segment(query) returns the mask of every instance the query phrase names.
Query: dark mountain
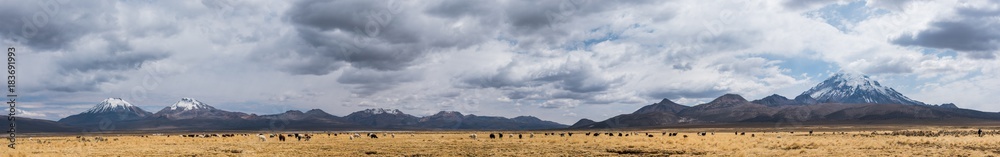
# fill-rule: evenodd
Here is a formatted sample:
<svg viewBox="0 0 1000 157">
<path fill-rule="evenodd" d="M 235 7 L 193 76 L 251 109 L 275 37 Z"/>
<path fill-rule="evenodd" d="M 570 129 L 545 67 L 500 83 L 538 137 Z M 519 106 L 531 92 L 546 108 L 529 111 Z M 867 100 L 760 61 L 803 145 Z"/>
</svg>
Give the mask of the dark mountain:
<svg viewBox="0 0 1000 157">
<path fill-rule="evenodd" d="M 806 105 L 806 103 L 799 102 L 794 100 L 787 99 L 786 97 L 775 94 L 758 100 L 751 101 L 751 103 L 759 104 L 764 105 L 770 107 L 782 106 L 795 105 Z"/>
<path fill-rule="evenodd" d="M 44 121 L 36 122 L 31 119 L 26 119 L 26 126 L 39 125 L 40 131 L 50 132 L 57 129 L 72 130 L 76 129 L 64 125 L 77 126 L 90 131 L 160 130 L 191 131 L 226 130 L 346 130 L 369 129 L 481 129 L 504 130 L 543 129 L 564 128 L 564 125 L 549 121 L 544 121 L 534 117 L 526 116 L 511 118 L 469 115 L 463 115 L 457 112 L 443 112 L 430 116 L 419 118 L 394 109 L 368 109 L 352 113 L 344 117 L 335 116 L 318 109 L 313 109 L 306 112 L 291 110 L 283 113 L 268 115 L 259 115 L 221 110 L 199 101 L 191 98 L 183 98 L 178 102 L 161 110 L 155 114 L 144 111 L 118 98 L 112 98 L 106 100 L 86 112 L 65 118 L 52 126 L 41 127 L 47 125 Z"/>
<path fill-rule="evenodd" d="M 588 126 L 597 122 L 594 121 L 589 119 L 583 118 L 585 119 L 582 119 L 570 126 L 569 128 L 583 128 L 584 126 Z"/>
<path fill-rule="evenodd" d="M 857 104 L 862 103 L 885 104 L 923 105 L 927 105 L 922 102 L 911 99 L 905 96 L 891 88 L 883 86 L 877 81 L 871 79 L 865 75 L 853 73 L 836 73 L 831 77 L 812 88 L 799 95 L 801 96 L 808 96 L 820 103 L 850 103 Z"/>
<path fill-rule="evenodd" d="M 778 124 L 784 122 L 809 123 L 868 123 L 872 121 L 892 121 L 896 123 L 908 123 L 919 124 L 931 120 L 957 122 L 1000 121 L 1000 113 L 991 113 L 959 108 L 953 104 L 929 105 L 909 98 L 888 87 L 884 87 L 880 83 L 860 74 L 838 73 L 814 87 L 791 100 L 787 98 L 776 94 L 751 102 L 736 94 L 728 94 L 721 96 L 710 102 L 690 107 L 685 107 L 665 99 L 659 103 L 642 107 L 631 114 L 622 114 L 600 122 L 574 124 L 571 128 L 581 129 L 596 128 L 645 127 L 655 127 L 674 126 L 688 124 L 721 124 L 770 122 Z"/>
<path fill-rule="evenodd" d="M 957 105 L 956 105 L 953 103 L 947 103 L 943 104 L 937 106 L 939 107 L 948 108 L 958 108 Z"/>
<path fill-rule="evenodd" d="M 632 127 L 655 126 L 677 124 L 683 121 L 677 114 L 692 107 L 690 107 L 678 104 L 668 99 L 664 99 L 660 102 L 642 107 L 631 114 L 625 114 L 613 117 L 607 120 L 600 122 L 595 122 L 585 119 L 584 118 L 569 128 L 577 128 L 581 129 L 586 128 L 609 128 Z"/>
<path fill-rule="evenodd" d="M 799 95 L 794 98 L 794 102 L 795 101 L 802 104 L 806 104 L 808 105 L 820 103 L 815 99 L 813 98 L 808 95 Z"/>
<path fill-rule="evenodd" d="M 544 121 L 535 117 L 527 116 L 520 116 L 513 118 L 509 118 L 488 116 L 462 115 L 461 113 L 453 111 L 442 111 L 433 115 L 420 118 L 418 126 L 421 128 L 436 129 L 474 129 L 497 130 L 515 130 L 542 129 L 563 128 L 567 126 L 549 121 Z"/>
<path fill-rule="evenodd" d="M 696 121 L 715 122 L 737 122 L 760 116 L 769 116 L 777 111 L 766 106 L 749 102 L 740 95 L 732 94 L 725 94 L 708 103 L 695 106 L 684 110 L 678 114 L 681 117 L 687 117 Z"/>
<path fill-rule="evenodd" d="M 648 105 L 643 107 L 632 113 L 635 114 L 639 114 L 655 112 L 661 112 L 678 113 L 683 110 L 690 107 L 686 106 L 675 103 L 668 99 L 662 99 L 661 102 Z"/>
<path fill-rule="evenodd" d="M 135 106 L 120 98 L 108 98 L 99 103 L 92 108 L 79 114 L 74 115 L 63 118 L 58 121 L 60 123 L 72 126 L 78 126 L 86 128 L 97 128 L 99 124 L 103 123 L 105 124 L 126 121 L 134 121 L 146 118 L 153 114 Z"/>
<path fill-rule="evenodd" d="M 232 119 L 252 119 L 252 116 L 248 114 L 240 112 L 233 112 L 217 109 L 199 101 L 191 98 L 182 98 L 181 100 L 170 106 L 164 108 L 152 116 L 155 117 L 160 117 L 173 120 L 186 119 L 215 119 L 219 120 Z"/>
<path fill-rule="evenodd" d="M 344 130 L 364 128 L 366 127 L 347 121 L 346 119 L 329 114 L 319 109 L 313 109 L 304 113 L 297 110 L 291 110 L 284 113 L 271 115 L 263 115 L 258 117 L 255 121 L 266 123 L 266 127 L 269 130 Z"/>
<path fill-rule="evenodd" d="M 53 121 L 47 120 L 35 119 L 15 116 L 15 120 L 16 128 L 17 133 L 29 133 L 52 132 L 79 132 L 84 130 L 79 128 L 70 126 Z M 3 126 L 4 130 L 8 130 L 10 125 L 10 121 L 8 121 L 8 116 L 2 115 L 0 118 L 0 126 Z"/>
</svg>

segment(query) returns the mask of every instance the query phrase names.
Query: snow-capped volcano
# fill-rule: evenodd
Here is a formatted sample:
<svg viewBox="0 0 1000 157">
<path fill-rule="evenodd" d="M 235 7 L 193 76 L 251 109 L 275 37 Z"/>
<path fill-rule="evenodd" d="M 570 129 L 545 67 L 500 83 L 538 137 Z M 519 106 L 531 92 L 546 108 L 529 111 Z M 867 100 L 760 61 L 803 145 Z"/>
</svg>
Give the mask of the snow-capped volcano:
<svg viewBox="0 0 1000 157">
<path fill-rule="evenodd" d="M 191 98 L 182 98 L 181 100 L 172 105 L 168 107 L 171 110 L 183 110 L 183 111 L 199 109 L 210 109 L 208 110 L 215 109 L 215 108 L 199 101 Z"/>
<path fill-rule="evenodd" d="M 83 113 L 101 113 L 122 112 L 133 112 L 140 111 L 145 112 L 126 101 L 120 98 L 107 98 L 100 103 Z"/>
<path fill-rule="evenodd" d="M 152 115 L 152 113 L 145 111 L 138 107 L 133 105 L 126 101 L 120 98 L 109 98 L 104 100 L 90 109 L 82 113 L 61 119 L 59 122 L 74 125 L 85 125 L 94 123 L 95 124 L 104 119 L 113 121 L 132 120 L 144 118 Z"/>
<path fill-rule="evenodd" d="M 883 86 L 877 81 L 872 80 L 866 75 L 855 73 L 846 73 L 842 72 L 835 74 L 826 80 L 814 87 L 804 92 L 799 96 L 808 96 L 820 103 L 863 103 L 886 104 L 924 105 L 927 105 L 922 102 L 911 99 L 894 90 L 893 88 Z"/>
<path fill-rule="evenodd" d="M 245 119 L 250 118 L 250 115 L 240 112 L 233 112 L 220 110 L 192 98 L 187 98 L 185 97 L 172 105 L 164 108 L 152 116 L 157 117 L 162 117 L 170 119 Z"/>
</svg>

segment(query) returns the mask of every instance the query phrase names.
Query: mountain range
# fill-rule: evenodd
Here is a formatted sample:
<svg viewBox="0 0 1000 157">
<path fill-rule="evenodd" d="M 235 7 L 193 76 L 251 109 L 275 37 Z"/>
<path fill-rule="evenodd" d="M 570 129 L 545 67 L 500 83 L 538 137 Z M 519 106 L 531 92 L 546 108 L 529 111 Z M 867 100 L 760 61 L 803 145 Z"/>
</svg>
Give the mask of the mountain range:
<svg viewBox="0 0 1000 157">
<path fill-rule="evenodd" d="M 64 130 L 103 131 L 199 131 L 222 130 L 346 130 L 369 129 L 392 130 L 442 130 L 466 129 L 509 130 L 544 129 L 565 128 L 565 125 L 528 116 L 521 116 L 513 118 L 486 116 L 466 115 L 453 111 L 443 111 L 430 116 L 418 117 L 393 109 L 368 109 L 355 112 L 343 117 L 334 116 L 320 109 L 314 109 L 304 112 L 296 110 L 290 110 L 283 113 L 267 115 L 260 115 L 222 110 L 192 98 L 183 98 L 179 101 L 162 109 L 154 114 L 146 111 L 120 98 L 107 98 L 87 111 L 61 119 L 56 122 L 34 119 L 24 119 L 17 123 L 28 123 L 32 125 L 42 125 L 44 129 L 30 129 L 26 132 L 52 132 Z"/>
<path fill-rule="evenodd" d="M 182 98 L 177 102 L 154 113 L 148 112 L 120 98 L 107 98 L 85 112 L 54 121 L 18 117 L 18 124 L 23 132 L 121 131 L 198 131 L 231 130 L 359 130 L 367 129 L 384 130 L 501 130 L 580 129 L 647 127 L 667 127 L 696 124 L 781 123 L 785 122 L 804 123 L 863 123 L 875 121 L 896 120 L 903 122 L 920 123 L 926 120 L 1000 121 L 1000 114 L 959 108 L 951 103 L 933 105 L 914 100 L 862 74 L 838 73 L 792 99 L 777 94 L 750 101 L 737 94 L 725 94 L 707 103 L 690 106 L 682 105 L 667 99 L 640 108 L 634 112 L 620 115 L 601 121 L 582 119 L 569 126 L 528 116 L 510 118 L 489 116 L 466 115 L 453 111 L 442 111 L 432 115 L 419 117 L 404 113 L 398 110 L 377 108 L 357 111 L 342 117 L 333 115 L 319 109 L 305 111 L 291 110 L 279 114 L 260 115 L 222 110 L 192 98 Z"/>
<path fill-rule="evenodd" d="M 906 123 L 919 124 L 928 120 L 973 122 L 978 121 L 1000 121 L 1000 113 L 984 112 L 958 108 L 955 104 L 949 103 L 933 105 L 911 99 L 891 88 L 885 86 L 865 75 L 853 73 L 837 73 L 815 86 L 792 99 L 774 94 L 758 100 L 749 101 L 737 94 L 725 94 L 707 103 L 690 106 L 681 105 L 665 99 L 657 103 L 645 106 L 632 113 L 615 116 L 603 121 L 597 122 L 587 119 L 583 119 L 569 127 L 573 129 L 615 128 L 632 127 L 665 127 L 696 124 L 717 124 L 762 123 L 778 124 L 787 122 L 804 124 L 813 123 L 867 123 L 875 121 L 892 121 L 896 123 Z"/>
</svg>

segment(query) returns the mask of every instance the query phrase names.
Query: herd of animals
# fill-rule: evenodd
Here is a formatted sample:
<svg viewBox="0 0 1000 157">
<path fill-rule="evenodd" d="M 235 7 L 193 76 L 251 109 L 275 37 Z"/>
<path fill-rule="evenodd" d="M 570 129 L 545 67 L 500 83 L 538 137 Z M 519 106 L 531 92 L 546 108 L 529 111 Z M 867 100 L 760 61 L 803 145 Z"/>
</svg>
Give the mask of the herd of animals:
<svg viewBox="0 0 1000 157">
<path fill-rule="evenodd" d="M 1000 130 L 990 130 L 986 131 L 980 130 L 966 131 L 909 131 L 905 130 L 899 131 L 886 131 L 882 132 L 874 131 L 870 133 L 859 132 L 852 136 L 872 136 L 877 135 L 900 136 L 926 136 L 930 137 L 949 136 L 990 136 L 1000 135 Z M 308 141 L 317 134 L 291 133 L 273 133 L 269 134 L 259 133 L 256 135 L 260 141 L 266 141 L 275 138 L 279 141 L 286 141 L 286 139 L 294 138 L 298 141 Z M 643 132 L 585 132 L 582 136 L 605 136 L 616 137 L 638 136 L 653 137 L 657 133 Z M 225 138 L 241 136 L 246 137 L 252 136 L 252 134 L 245 133 L 243 134 L 190 134 L 170 135 L 154 134 L 167 137 L 176 136 L 187 138 Z M 521 133 L 511 133 L 495 132 L 488 135 L 489 139 L 503 139 L 504 137 L 521 139 L 526 138 L 535 138 L 535 132 Z M 327 136 L 332 137 L 338 136 L 342 134 L 347 135 L 350 140 L 358 139 L 365 137 L 372 139 L 379 139 L 378 133 L 371 132 L 363 135 L 357 132 L 348 132 L 332 133 L 326 132 Z M 81 136 L 76 136 L 77 140 L 84 142 L 95 142 L 108 141 L 109 139 L 105 137 L 98 136 L 90 138 Z M 571 137 L 579 132 L 549 132 L 542 135 L 548 136 Z M 679 136 L 687 139 L 689 135 L 681 135 L 677 132 L 660 132 L 660 136 L 674 137 Z M 693 136 L 706 136 L 715 135 L 717 132 L 696 132 Z M 395 138 L 397 133 L 391 133 L 383 132 L 381 136 L 384 137 Z M 473 133 L 467 137 L 474 140 L 479 138 L 477 134 Z M 737 132 L 733 135 L 746 136 L 748 132 Z M 810 129 L 806 135 L 814 135 L 813 131 Z M 833 134 L 847 134 L 847 132 L 833 132 Z M 749 137 L 756 137 L 756 134 L 750 133 Z M 149 135 L 139 135 L 139 137 L 149 137 Z M 766 133 L 781 133 L 779 132 L 763 132 Z M 412 132 L 409 137 L 415 136 Z M 117 138 L 113 138 L 112 141 L 117 141 Z M 787 132 L 790 134 L 795 134 L 795 132 Z M 779 134 L 776 138 L 782 138 Z"/>
</svg>

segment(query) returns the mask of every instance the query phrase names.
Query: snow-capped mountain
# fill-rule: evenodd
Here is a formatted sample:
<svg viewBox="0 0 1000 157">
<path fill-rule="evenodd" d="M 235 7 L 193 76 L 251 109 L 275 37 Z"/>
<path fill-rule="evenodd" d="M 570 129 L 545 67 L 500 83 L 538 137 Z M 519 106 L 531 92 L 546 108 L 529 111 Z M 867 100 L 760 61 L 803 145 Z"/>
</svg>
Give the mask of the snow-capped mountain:
<svg viewBox="0 0 1000 157">
<path fill-rule="evenodd" d="M 96 124 L 102 121 L 111 121 L 134 120 L 141 119 L 152 115 L 152 113 L 145 111 L 138 107 L 131 104 L 120 98 L 108 98 L 99 103 L 92 108 L 82 113 L 64 118 L 59 120 L 59 122 L 74 125 L 83 125 Z"/>
<path fill-rule="evenodd" d="M 208 110 L 215 109 L 215 108 L 199 101 L 191 98 L 185 98 L 187 97 L 183 98 L 179 101 L 172 105 L 168 107 L 171 110 L 181 110 L 183 111 L 201 109 L 210 109 Z"/>
<path fill-rule="evenodd" d="M 892 88 L 883 86 L 877 81 L 873 80 L 867 76 L 862 74 L 841 72 L 835 74 L 826 80 L 814 87 L 802 93 L 799 97 L 807 96 L 813 98 L 819 103 L 863 103 L 886 104 L 925 105 L 925 103 L 911 99 L 903 95 Z"/>
<path fill-rule="evenodd" d="M 370 114 L 389 114 L 396 115 L 403 114 L 402 112 L 397 109 L 391 109 L 378 108 L 374 109 L 366 109 L 361 111 L 357 111 L 360 112 Z"/>
<path fill-rule="evenodd" d="M 166 107 L 154 114 L 154 117 L 161 117 L 169 119 L 246 119 L 252 117 L 245 113 L 220 110 L 192 98 L 186 97 L 170 106 Z"/>
<path fill-rule="evenodd" d="M 130 112 L 134 112 L 140 114 L 148 113 L 124 100 L 120 98 L 107 98 L 100 103 L 96 105 L 92 108 L 83 113 L 90 113 L 94 114 L 103 113 L 109 113 Z"/>
</svg>

